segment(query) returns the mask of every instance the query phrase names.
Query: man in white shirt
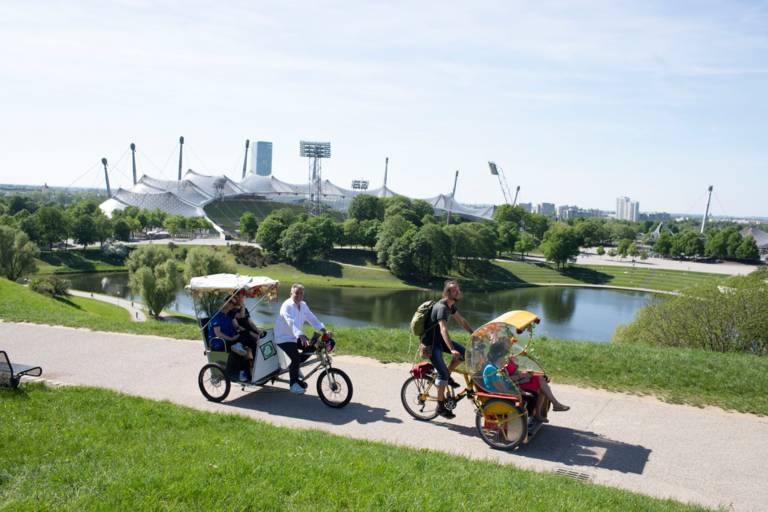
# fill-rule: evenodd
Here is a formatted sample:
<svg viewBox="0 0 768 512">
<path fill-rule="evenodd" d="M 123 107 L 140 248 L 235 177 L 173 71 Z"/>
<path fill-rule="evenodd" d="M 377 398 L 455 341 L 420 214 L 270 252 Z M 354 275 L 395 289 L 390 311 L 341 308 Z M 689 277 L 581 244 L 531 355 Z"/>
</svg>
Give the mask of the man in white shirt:
<svg viewBox="0 0 768 512">
<path fill-rule="evenodd" d="M 318 320 L 303 300 L 304 294 L 304 286 L 298 283 L 291 286 L 291 297 L 284 301 L 276 318 L 274 331 L 275 341 L 291 360 L 289 368 L 290 389 L 292 393 L 301 394 L 305 392 L 307 384 L 299 379 L 299 369 L 301 364 L 309 358 L 310 354 L 299 353 L 299 347 L 305 347 L 309 346 L 309 340 L 302 330 L 305 321 L 323 333 L 327 333 L 324 324 Z"/>
</svg>

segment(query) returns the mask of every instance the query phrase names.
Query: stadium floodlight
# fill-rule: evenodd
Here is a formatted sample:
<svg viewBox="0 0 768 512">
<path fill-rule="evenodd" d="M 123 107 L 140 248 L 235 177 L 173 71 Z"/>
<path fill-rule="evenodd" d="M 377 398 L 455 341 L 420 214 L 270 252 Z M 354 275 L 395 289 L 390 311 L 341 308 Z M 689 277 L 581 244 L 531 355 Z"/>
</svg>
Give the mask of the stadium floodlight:
<svg viewBox="0 0 768 512">
<path fill-rule="evenodd" d="M 300 157 L 317 158 L 331 158 L 331 149 L 330 142 L 322 142 L 300 141 Z"/>
<path fill-rule="evenodd" d="M 369 181 L 367 180 L 353 180 L 352 183 L 352 189 L 355 190 L 367 190 L 369 186 Z"/>
<path fill-rule="evenodd" d="M 490 168 L 491 174 L 495 176 L 498 176 L 498 172 L 497 165 L 496 166 L 495 162 L 489 161 L 488 163 Z"/>
</svg>

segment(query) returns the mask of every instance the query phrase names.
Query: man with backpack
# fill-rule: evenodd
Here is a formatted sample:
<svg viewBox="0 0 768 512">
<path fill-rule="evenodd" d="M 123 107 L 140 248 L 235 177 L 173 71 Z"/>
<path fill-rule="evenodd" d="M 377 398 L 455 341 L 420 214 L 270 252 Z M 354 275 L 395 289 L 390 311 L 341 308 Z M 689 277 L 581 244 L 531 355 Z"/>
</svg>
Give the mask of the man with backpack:
<svg viewBox="0 0 768 512">
<path fill-rule="evenodd" d="M 424 325 L 424 333 L 421 339 L 421 344 L 431 348 L 431 354 L 430 359 L 438 374 L 436 382 L 438 397 L 438 414 L 450 420 L 456 416 L 444 404 L 446 384 L 450 384 L 453 388 L 460 386 L 451 378 L 450 373 L 457 367 L 464 358 L 465 348 L 458 342 L 451 340 L 448 329 L 448 321 L 452 316 L 469 333 L 474 332 L 469 323 L 457 312 L 456 303 L 460 300 L 461 293 L 458 282 L 454 280 L 447 280 L 444 285 L 442 299 L 434 303 Z M 443 354 L 448 352 L 453 356 L 450 365 L 446 365 Z"/>
</svg>

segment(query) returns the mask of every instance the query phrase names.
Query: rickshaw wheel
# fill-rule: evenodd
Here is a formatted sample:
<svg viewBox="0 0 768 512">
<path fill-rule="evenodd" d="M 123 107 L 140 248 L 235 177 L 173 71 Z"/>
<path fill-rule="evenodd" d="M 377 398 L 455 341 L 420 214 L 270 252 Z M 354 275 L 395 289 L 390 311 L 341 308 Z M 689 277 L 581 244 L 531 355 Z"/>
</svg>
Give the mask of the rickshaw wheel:
<svg viewBox="0 0 768 512">
<path fill-rule="evenodd" d="M 316 389 L 319 397 L 325 405 L 334 408 L 341 408 L 347 405 L 352 397 L 353 389 L 351 381 L 347 375 L 342 371 L 336 368 L 332 368 L 328 370 L 323 370 L 318 376 Z"/>
<path fill-rule="evenodd" d="M 431 378 L 417 378 L 412 376 L 405 381 L 401 389 L 401 401 L 404 407 L 409 414 L 416 419 L 422 421 L 429 421 L 437 417 L 437 399 L 436 388 Z M 425 393 L 428 388 L 431 393 Z"/>
<path fill-rule="evenodd" d="M 515 406 L 511 400 L 491 399 L 484 403 L 481 409 L 476 412 L 476 427 L 481 438 L 492 448 L 503 450 L 512 450 L 524 441 L 527 431 L 527 415 Z"/>
<path fill-rule="evenodd" d="M 207 400 L 215 402 L 221 402 L 228 396 L 231 386 L 230 380 L 223 368 L 219 365 L 214 363 L 208 363 L 199 371 L 198 382 L 200 390 Z"/>
</svg>

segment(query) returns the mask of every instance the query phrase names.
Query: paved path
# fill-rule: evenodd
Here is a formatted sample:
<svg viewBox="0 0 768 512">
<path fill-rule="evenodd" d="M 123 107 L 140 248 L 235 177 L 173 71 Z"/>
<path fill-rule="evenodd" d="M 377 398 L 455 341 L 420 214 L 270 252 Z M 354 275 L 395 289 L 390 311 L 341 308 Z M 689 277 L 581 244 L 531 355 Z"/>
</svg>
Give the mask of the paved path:
<svg viewBox="0 0 768 512">
<path fill-rule="evenodd" d="M 352 402 L 342 410 L 327 409 L 314 395 L 314 378 L 310 382 L 310 393 L 302 397 L 289 394 L 284 386 L 266 387 L 247 393 L 235 387 L 225 404 L 205 402 L 197 387 L 197 374 L 204 361 L 201 343 L 30 324 L 0 323 L 0 349 L 8 350 L 14 360 L 42 365 L 47 379 L 67 383 L 99 386 L 154 399 L 165 399 L 202 410 L 240 414 L 284 426 L 319 429 L 343 436 L 382 441 L 406 446 L 435 449 L 479 459 L 489 459 L 539 471 L 567 470 L 586 475 L 591 481 L 647 494 L 736 510 L 768 510 L 768 488 L 765 484 L 765 471 L 768 458 L 768 418 L 744 414 L 666 404 L 654 399 L 554 384 L 555 393 L 573 409 L 566 413 L 555 413 L 533 442 L 512 454 L 489 449 L 475 433 L 472 406 L 462 402 L 453 421 L 418 422 L 410 418 L 400 405 L 399 387 L 407 376 L 408 365 L 384 365 L 365 358 L 336 357 L 336 365 L 350 375 L 355 389 Z"/>
<path fill-rule="evenodd" d="M 122 307 L 128 311 L 132 320 L 142 322 L 147 320 L 146 315 L 142 309 L 140 303 L 135 303 L 132 301 L 104 294 L 96 294 L 78 290 L 71 289 L 67 291 L 72 295 L 86 298 L 90 298 Z"/>
</svg>

